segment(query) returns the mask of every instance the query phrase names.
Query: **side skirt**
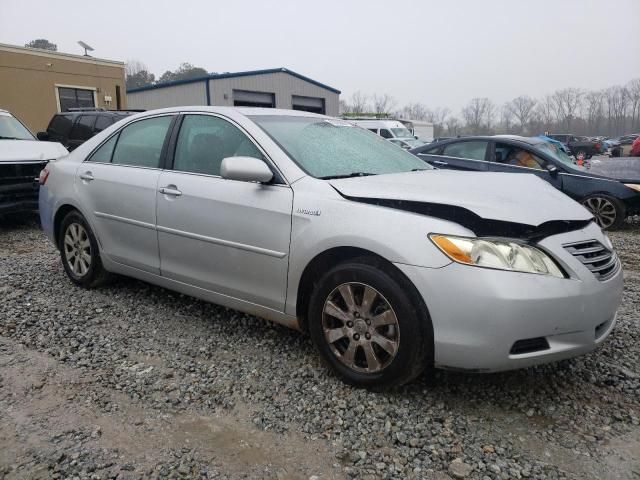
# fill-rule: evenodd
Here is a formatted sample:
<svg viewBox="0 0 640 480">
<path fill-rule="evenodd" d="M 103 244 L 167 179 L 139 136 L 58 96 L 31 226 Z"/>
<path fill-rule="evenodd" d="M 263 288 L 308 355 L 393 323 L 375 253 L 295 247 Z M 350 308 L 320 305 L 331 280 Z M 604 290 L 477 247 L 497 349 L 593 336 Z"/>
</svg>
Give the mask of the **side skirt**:
<svg viewBox="0 0 640 480">
<path fill-rule="evenodd" d="M 185 283 L 174 280 L 128 266 L 115 262 L 104 255 L 103 254 L 101 259 L 106 270 L 118 274 L 134 278 L 215 304 L 236 310 L 274 322 L 296 330 L 301 330 L 298 318 L 297 317 L 233 297 Z"/>
</svg>

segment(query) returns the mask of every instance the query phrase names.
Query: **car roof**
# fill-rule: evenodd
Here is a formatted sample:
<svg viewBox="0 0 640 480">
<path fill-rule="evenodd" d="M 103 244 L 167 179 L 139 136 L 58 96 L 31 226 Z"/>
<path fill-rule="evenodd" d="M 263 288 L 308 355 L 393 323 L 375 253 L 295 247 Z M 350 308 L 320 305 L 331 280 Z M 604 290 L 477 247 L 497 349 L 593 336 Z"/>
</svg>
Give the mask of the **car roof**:
<svg viewBox="0 0 640 480">
<path fill-rule="evenodd" d="M 134 111 L 120 110 L 116 111 L 106 110 L 89 110 L 85 111 L 68 111 L 57 113 L 55 115 L 102 115 L 106 114 L 111 115 L 127 116 L 131 115 L 135 113 L 139 113 L 141 112 Z"/>
<path fill-rule="evenodd" d="M 239 114 L 247 117 L 258 116 L 289 116 L 310 117 L 328 119 L 339 121 L 347 121 L 341 119 L 319 114 L 303 111 L 282 109 L 270 108 L 248 107 L 209 106 L 203 106 L 197 105 L 195 106 L 187 106 L 171 107 L 147 111 L 135 114 L 135 118 L 143 118 L 147 116 L 165 113 L 193 112 L 214 113 L 225 115 L 235 115 Z"/>
</svg>

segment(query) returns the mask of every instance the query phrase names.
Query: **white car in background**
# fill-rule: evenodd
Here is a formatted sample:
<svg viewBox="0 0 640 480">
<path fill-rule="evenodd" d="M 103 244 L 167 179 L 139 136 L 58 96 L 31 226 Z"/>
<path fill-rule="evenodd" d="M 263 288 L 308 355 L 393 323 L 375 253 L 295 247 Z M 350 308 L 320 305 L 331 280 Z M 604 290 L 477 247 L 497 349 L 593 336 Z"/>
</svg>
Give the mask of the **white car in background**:
<svg viewBox="0 0 640 480">
<path fill-rule="evenodd" d="M 29 129 L 8 111 L 0 109 L 0 215 L 25 211 L 38 210 L 38 179 L 40 172 L 49 161 L 68 154 L 67 150 L 59 143 L 43 142 L 36 139 Z"/>
</svg>

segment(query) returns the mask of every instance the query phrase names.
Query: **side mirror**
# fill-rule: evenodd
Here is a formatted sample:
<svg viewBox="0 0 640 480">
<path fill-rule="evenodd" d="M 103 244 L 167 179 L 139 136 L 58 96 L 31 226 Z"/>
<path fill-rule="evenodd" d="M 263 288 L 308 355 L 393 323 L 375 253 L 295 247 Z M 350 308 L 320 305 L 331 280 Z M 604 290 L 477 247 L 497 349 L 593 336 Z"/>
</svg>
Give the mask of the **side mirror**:
<svg viewBox="0 0 640 480">
<path fill-rule="evenodd" d="M 223 158 L 220 170 L 222 178 L 232 180 L 265 183 L 271 181 L 273 177 L 273 173 L 264 161 L 257 158 L 251 157 L 238 156 Z"/>
<path fill-rule="evenodd" d="M 43 141 L 48 141 L 49 139 L 49 134 L 45 131 L 41 131 L 36 134 L 37 139 Z"/>
<path fill-rule="evenodd" d="M 558 173 L 558 169 L 555 165 L 549 164 L 546 167 L 547 171 L 552 175 L 556 175 Z"/>
</svg>

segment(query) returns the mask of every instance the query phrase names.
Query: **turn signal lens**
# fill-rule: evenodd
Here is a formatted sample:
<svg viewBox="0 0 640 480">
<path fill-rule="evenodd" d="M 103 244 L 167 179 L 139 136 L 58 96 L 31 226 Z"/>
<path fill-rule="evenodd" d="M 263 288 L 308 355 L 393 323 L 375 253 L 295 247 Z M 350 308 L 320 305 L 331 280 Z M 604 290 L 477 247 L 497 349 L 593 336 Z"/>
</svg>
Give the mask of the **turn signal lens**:
<svg viewBox="0 0 640 480">
<path fill-rule="evenodd" d="M 494 239 L 474 238 L 432 234 L 430 238 L 439 249 L 453 261 L 467 265 L 519 272 L 548 275 L 564 279 L 564 274 L 549 255 L 538 248 L 510 239 Z"/>
<path fill-rule="evenodd" d="M 50 173 L 50 171 L 46 169 L 46 166 L 44 169 L 40 171 L 39 178 L 38 178 L 40 186 L 45 185 Z"/>
</svg>

